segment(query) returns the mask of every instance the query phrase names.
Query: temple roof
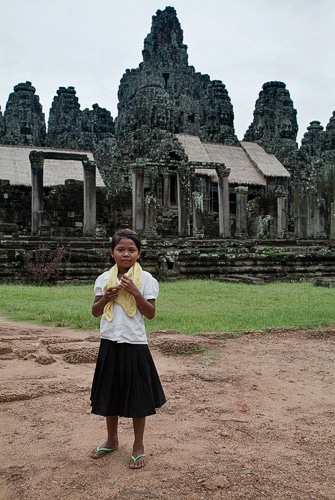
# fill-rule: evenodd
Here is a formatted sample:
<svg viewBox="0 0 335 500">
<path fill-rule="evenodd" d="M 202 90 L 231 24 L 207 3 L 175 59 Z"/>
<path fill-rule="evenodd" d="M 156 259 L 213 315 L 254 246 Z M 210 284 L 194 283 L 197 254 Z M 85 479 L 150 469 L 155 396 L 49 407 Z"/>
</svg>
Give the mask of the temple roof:
<svg viewBox="0 0 335 500">
<path fill-rule="evenodd" d="M 92 161 L 94 160 L 92 152 L 82 151 L 66 150 L 50 148 L 0 145 L 0 180 L 9 180 L 11 185 L 22 185 L 31 186 L 31 169 L 29 157 L 29 153 L 34 150 L 37 151 L 48 151 L 64 153 L 73 153 L 85 155 Z M 82 161 L 68 160 L 55 160 L 45 159 L 43 171 L 43 185 L 48 186 L 63 185 L 67 179 L 83 181 L 84 178 Z M 96 171 L 96 187 L 102 187 L 105 185 L 97 168 Z"/>
<path fill-rule="evenodd" d="M 245 141 L 233 146 L 217 143 L 201 142 L 199 137 L 183 134 L 177 134 L 176 137 L 181 144 L 190 162 L 207 164 L 204 169 L 201 165 L 194 170 L 197 174 L 210 176 L 212 180 L 217 182 L 217 176 L 215 168 L 210 169 L 210 163 L 221 163 L 231 170 L 229 177 L 229 184 L 248 185 L 267 185 L 266 177 L 272 177 L 289 178 L 290 174 L 274 155 L 266 153 L 262 147 L 255 143 Z"/>
</svg>

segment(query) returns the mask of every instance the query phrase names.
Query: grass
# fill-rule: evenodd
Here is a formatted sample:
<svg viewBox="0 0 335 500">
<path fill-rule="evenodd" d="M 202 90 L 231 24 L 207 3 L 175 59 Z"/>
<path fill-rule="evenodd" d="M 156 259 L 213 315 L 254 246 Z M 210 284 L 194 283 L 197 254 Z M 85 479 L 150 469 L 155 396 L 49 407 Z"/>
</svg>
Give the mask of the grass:
<svg viewBox="0 0 335 500">
<path fill-rule="evenodd" d="M 158 330 L 177 330 L 183 333 L 194 334 L 202 332 L 235 332 L 252 329 L 262 330 L 272 327 L 300 327 L 315 328 L 335 324 L 335 289 L 319 287 L 307 282 L 295 283 L 274 283 L 259 285 L 232 283 L 224 283 L 208 280 L 181 280 L 173 283 L 164 282 L 160 283 L 160 294 L 157 301 L 156 318 L 146 322 L 147 332 Z M 0 285 L 0 315 L 11 320 L 33 322 L 38 324 L 89 330 L 97 330 L 99 326 L 99 318 L 95 318 L 90 314 L 93 297 L 93 285 L 38 286 L 20 285 Z"/>
</svg>

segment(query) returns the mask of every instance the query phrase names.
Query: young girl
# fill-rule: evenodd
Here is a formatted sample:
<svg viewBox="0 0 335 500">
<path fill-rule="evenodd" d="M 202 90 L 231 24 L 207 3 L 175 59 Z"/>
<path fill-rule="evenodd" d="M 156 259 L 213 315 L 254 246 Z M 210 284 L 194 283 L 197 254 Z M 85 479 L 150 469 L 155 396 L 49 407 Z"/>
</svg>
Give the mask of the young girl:
<svg viewBox="0 0 335 500">
<path fill-rule="evenodd" d="M 94 288 L 95 298 L 92 308 L 92 314 L 96 317 L 102 315 L 100 326 L 101 342 L 93 380 L 91 395 L 92 413 L 106 417 L 107 437 L 106 442 L 93 450 L 90 456 L 95 459 L 102 457 L 118 448 L 118 416 L 133 418 L 134 441 L 130 463 L 130 468 L 137 469 L 144 467 L 146 463 L 143 440 L 146 416 L 156 413 L 155 409 L 161 407 L 166 400 L 149 348 L 144 323 L 144 316 L 151 320 L 155 315 L 155 303 L 159 290 L 158 283 L 151 274 L 143 270 L 138 262 L 141 252 L 141 244 L 139 236 L 133 231 L 126 229 L 117 232 L 112 239 L 110 256 L 113 267 L 99 276 L 96 280 Z"/>
</svg>

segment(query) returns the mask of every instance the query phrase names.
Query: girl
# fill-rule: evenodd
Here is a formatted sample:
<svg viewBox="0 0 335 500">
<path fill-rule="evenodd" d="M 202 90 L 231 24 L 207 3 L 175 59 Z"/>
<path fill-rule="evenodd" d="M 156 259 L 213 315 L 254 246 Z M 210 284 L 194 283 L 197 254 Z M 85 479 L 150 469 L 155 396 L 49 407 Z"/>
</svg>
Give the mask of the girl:
<svg viewBox="0 0 335 500">
<path fill-rule="evenodd" d="M 144 316 L 151 320 L 155 315 L 155 303 L 159 290 L 158 283 L 151 274 L 143 270 L 138 262 L 141 252 L 141 244 L 139 236 L 133 231 L 126 229 L 117 232 L 112 239 L 110 256 L 113 267 L 99 276 L 96 280 L 94 288 L 95 297 L 91 313 L 96 317 L 102 315 L 100 326 L 101 342 L 93 380 L 91 395 L 92 413 L 106 417 L 107 437 L 105 443 L 93 450 L 90 456 L 95 459 L 102 457 L 118 448 L 118 416 L 133 418 L 134 441 L 130 463 L 130 468 L 137 469 L 144 467 L 146 463 L 143 440 L 146 416 L 156 413 L 155 408 L 161 407 L 166 400 L 149 348 L 144 323 Z"/>
</svg>

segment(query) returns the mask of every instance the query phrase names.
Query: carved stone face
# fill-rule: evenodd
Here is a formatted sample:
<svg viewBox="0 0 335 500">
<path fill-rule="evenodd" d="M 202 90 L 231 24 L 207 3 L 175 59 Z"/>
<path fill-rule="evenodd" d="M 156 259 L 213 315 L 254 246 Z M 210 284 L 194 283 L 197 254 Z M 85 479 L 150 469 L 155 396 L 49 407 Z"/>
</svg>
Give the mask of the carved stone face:
<svg viewBox="0 0 335 500">
<path fill-rule="evenodd" d="M 257 116 L 259 117 L 255 118 L 254 129 L 254 136 L 255 140 L 260 139 L 263 137 L 264 133 L 264 126 L 263 119 L 261 116 Z"/>
<path fill-rule="evenodd" d="M 290 118 L 284 118 L 280 121 L 279 128 L 279 134 L 281 138 L 295 139 L 294 138 L 294 128 L 292 122 L 288 119 Z"/>
<path fill-rule="evenodd" d="M 156 126 L 156 127 L 165 129 L 167 124 L 167 117 L 164 109 L 153 107 L 152 110 L 151 121 L 152 125 Z"/>
</svg>

